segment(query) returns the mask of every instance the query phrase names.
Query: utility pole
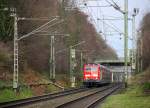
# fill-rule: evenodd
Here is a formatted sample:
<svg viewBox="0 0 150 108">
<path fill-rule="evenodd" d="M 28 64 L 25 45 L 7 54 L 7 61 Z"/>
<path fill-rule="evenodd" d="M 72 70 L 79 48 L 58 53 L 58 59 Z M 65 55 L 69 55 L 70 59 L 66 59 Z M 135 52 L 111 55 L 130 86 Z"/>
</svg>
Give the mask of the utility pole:
<svg viewBox="0 0 150 108">
<path fill-rule="evenodd" d="M 55 45 L 54 47 L 55 40 L 54 36 L 51 36 L 51 43 L 50 48 L 51 46 L 50 57 L 50 74 L 49 72 L 50 76 L 50 79 L 54 80 L 55 78 Z"/>
<path fill-rule="evenodd" d="M 17 15 L 16 10 L 17 9 L 13 8 L 10 10 L 14 13 L 11 14 L 12 17 L 14 17 L 14 65 L 13 80 L 13 90 L 14 88 L 16 92 L 17 91 L 18 85 L 18 81 L 19 65 L 19 56 L 18 58 L 19 52 L 19 41 L 32 35 L 33 34 L 37 33 L 44 30 L 43 29 L 43 28 L 52 22 L 57 19 L 57 17 L 49 21 L 43 25 L 29 33 L 20 37 L 18 37 L 18 28 L 17 24 L 18 26 L 18 21 L 21 20 L 28 20 L 27 18 L 19 18 Z M 51 27 L 57 24 L 56 22 L 55 24 L 54 24 L 48 27 Z M 39 18 L 38 18 L 34 19 L 37 20 L 43 20 Z M 29 20 L 31 20 L 35 18 L 33 18 L 29 18 Z M 44 20 L 48 20 L 50 19 L 42 19 Z"/>
<path fill-rule="evenodd" d="M 14 17 L 14 67 L 13 80 L 13 89 L 15 89 L 15 91 L 18 87 L 18 72 L 19 68 L 18 61 L 18 48 L 19 50 L 18 41 L 18 28 L 17 24 L 18 20 L 16 12 L 16 9 L 12 9 L 14 10 L 14 12 L 12 16 Z"/>
<path fill-rule="evenodd" d="M 79 74 L 82 74 L 83 70 L 83 54 L 81 50 L 80 60 L 81 59 L 80 63 L 80 67 L 81 73 Z"/>
<path fill-rule="evenodd" d="M 136 45 L 137 42 L 136 33 L 135 18 L 136 16 L 139 12 L 139 8 L 134 8 L 132 16 L 132 36 L 133 40 L 132 41 L 132 50 L 133 48 L 132 57 L 132 68 L 130 69 L 135 70 L 136 67 L 137 69 L 136 64 L 137 60 L 136 55 L 136 50 L 138 49 Z"/>
<path fill-rule="evenodd" d="M 127 69 L 128 65 L 128 0 L 124 0 L 125 4 L 124 2 L 124 57 L 125 67 L 126 79 L 128 79 L 128 67 Z"/>
<path fill-rule="evenodd" d="M 135 71 L 135 61 L 136 63 L 135 52 L 136 48 L 135 47 L 135 28 L 136 30 L 135 25 L 135 15 L 133 13 L 132 18 L 132 50 L 131 59 L 132 57 L 131 66 L 131 73 L 134 69 Z"/>
<path fill-rule="evenodd" d="M 75 78 L 74 74 L 75 64 L 75 49 L 71 48 L 73 47 L 71 45 L 69 49 L 70 51 L 70 77 L 71 87 L 75 87 Z"/>
<path fill-rule="evenodd" d="M 75 87 L 75 74 L 74 71 L 75 73 L 75 68 L 77 64 L 76 61 L 76 53 L 75 52 L 77 51 L 73 48 L 75 47 L 84 43 L 85 43 L 85 41 L 81 41 L 83 42 L 80 42 L 76 44 L 69 47 L 69 52 L 70 58 L 69 56 L 70 60 L 70 77 L 71 87 Z"/>
<path fill-rule="evenodd" d="M 66 35 L 64 34 L 59 34 L 53 33 L 55 34 L 51 36 L 50 41 L 50 57 L 49 62 L 50 60 L 49 69 L 49 76 L 51 80 L 55 80 L 56 75 L 56 71 L 55 68 L 56 70 L 56 66 L 55 53 L 55 36 L 58 35 Z M 67 33 L 66 36 L 69 36 Z M 58 53 L 57 51 L 56 54 Z M 49 35 L 48 33 L 47 35 Z M 45 35 L 46 35 L 46 34 L 45 33 Z"/>
<path fill-rule="evenodd" d="M 138 74 L 140 71 L 140 65 L 141 51 L 141 37 L 138 36 L 141 35 L 141 31 L 138 31 L 138 35 L 137 46 L 137 59 L 136 62 L 137 60 L 136 66 L 136 70 Z"/>
<path fill-rule="evenodd" d="M 143 70 L 143 56 L 142 58 L 143 54 L 143 37 L 140 37 L 140 69 L 139 69 L 141 73 Z M 142 34 L 144 35 L 144 30 L 142 30 Z"/>
<path fill-rule="evenodd" d="M 55 73 L 56 75 L 55 69 L 56 65 L 55 67 L 55 40 L 54 36 L 52 36 L 53 44 L 53 78 L 55 81 L 55 75 L 56 77 Z"/>
</svg>

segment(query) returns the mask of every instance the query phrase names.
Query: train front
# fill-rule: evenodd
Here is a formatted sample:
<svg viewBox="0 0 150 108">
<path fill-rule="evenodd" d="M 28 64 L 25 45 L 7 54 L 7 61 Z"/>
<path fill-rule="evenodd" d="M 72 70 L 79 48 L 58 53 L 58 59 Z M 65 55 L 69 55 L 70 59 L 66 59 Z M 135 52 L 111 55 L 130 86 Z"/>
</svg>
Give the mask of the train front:
<svg viewBox="0 0 150 108">
<path fill-rule="evenodd" d="M 100 66 L 97 64 L 86 64 L 85 63 L 84 67 L 83 71 L 84 69 L 83 74 L 84 78 L 83 79 L 83 84 L 88 87 L 94 86 L 98 85 L 98 84 L 100 80 Z"/>
</svg>

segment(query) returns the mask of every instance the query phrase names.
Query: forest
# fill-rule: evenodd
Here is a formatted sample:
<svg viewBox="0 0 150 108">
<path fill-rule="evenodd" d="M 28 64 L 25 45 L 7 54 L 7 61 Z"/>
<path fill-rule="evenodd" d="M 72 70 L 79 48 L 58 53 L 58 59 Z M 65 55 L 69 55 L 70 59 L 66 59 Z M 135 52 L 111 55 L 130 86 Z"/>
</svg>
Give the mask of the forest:
<svg viewBox="0 0 150 108">
<path fill-rule="evenodd" d="M 48 28 L 43 32 L 63 34 L 69 34 L 69 36 L 63 36 L 59 35 L 55 36 L 55 52 L 58 52 L 64 49 L 65 50 L 55 55 L 56 61 L 56 76 L 60 74 L 61 75 L 68 75 L 69 71 L 69 52 L 68 48 L 85 40 L 85 43 L 74 48 L 78 51 L 76 51 L 76 63 L 78 64 L 76 68 L 76 75 L 79 76 L 81 71 L 80 62 L 81 62 L 80 53 L 82 50 L 83 54 L 83 59 L 84 63 L 91 63 L 95 61 L 93 60 L 100 59 L 117 59 L 117 55 L 114 49 L 109 46 L 104 40 L 100 34 L 98 34 L 95 28 L 92 23 L 88 20 L 88 16 L 77 8 L 73 10 L 66 10 L 66 7 L 72 7 L 73 3 L 69 1 L 45 0 L 44 1 L 38 0 L 1 0 L 1 9 L 5 9 L 5 7 L 8 7 L 8 11 L 1 11 L 0 18 L 1 22 L 0 27 L 0 56 L 1 74 L 4 74 L 4 79 L 8 79 L 12 80 L 13 66 L 13 47 L 14 19 L 10 16 L 12 7 L 15 7 L 18 18 L 48 18 L 52 19 L 57 16 L 59 16 L 58 20 L 51 23 L 53 24 L 63 20 L 63 22 L 55 25 L 55 26 Z M 49 76 L 49 69 L 50 47 L 50 36 L 46 36 L 40 35 L 42 32 L 36 34 L 24 39 L 19 42 L 19 70 L 20 74 L 24 76 L 24 74 L 32 72 L 39 73 L 43 75 Z M 36 21 L 38 20 L 20 20 L 16 23 L 18 23 L 18 36 L 20 37 L 34 30 L 47 22 L 42 20 Z"/>
</svg>

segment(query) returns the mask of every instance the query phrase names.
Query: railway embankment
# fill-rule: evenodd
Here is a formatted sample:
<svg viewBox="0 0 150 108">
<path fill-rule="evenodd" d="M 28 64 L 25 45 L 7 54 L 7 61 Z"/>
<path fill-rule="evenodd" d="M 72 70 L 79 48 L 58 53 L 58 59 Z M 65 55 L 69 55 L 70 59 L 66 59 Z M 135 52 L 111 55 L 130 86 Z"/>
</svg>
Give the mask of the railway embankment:
<svg viewBox="0 0 150 108">
<path fill-rule="evenodd" d="M 112 97 L 108 97 L 108 98 L 102 106 L 98 108 L 150 108 L 150 102 L 149 104 L 150 98 L 150 96 L 148 96 L 142 93 L 142 88 L 138 86 L 134 86 L 136 87 L 130 87 L 123 93 L 111 96 Z"/>
<path fill-rule="evenodd" d="M 119 94 L 113 95 L 107 98 L 105 102 L 100 106 L 98 107 L 101 108 L 150 108 L 150 84 L 149 80 L 150 78 L 150 70 L 148 69 L 147 71 L 140 74 L 136 75 L 130 79 L 129 83 L 128 88 L 120 92 Z"/>
</svg>

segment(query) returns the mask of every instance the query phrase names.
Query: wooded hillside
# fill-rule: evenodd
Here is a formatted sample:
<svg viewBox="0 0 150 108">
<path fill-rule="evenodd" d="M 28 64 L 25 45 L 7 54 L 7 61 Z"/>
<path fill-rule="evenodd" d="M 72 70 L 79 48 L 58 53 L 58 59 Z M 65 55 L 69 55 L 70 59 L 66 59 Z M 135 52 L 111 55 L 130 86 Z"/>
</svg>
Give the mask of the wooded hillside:
<svg viewBox="0 0 150 108">
<path fill-rule="evenodd" d="M 77 9 L 70 11 L 66 10 L 65 7 L 69 5 L 70 6 L 69 0 L 64 2 L 59 2 L 56 0 L 10 0 L 12 1 L 6 0 L 5 0 L 0 1 L 6 4 L 6 6 L 16 7 L 18 16 L 21 17 L 32 18 L 30 17 L 37 18 L 51 18 L 51 19 L 55 16 L 59 16 L 61 17 L 59 18 L 64 20 L 64 22 L 52 27 L 47 29 L 48 32 L 52 33 L 56 32 L 62 34 L 70 34 L 70 37 L 55 36 L 55 52 L 59 51 L 63 49 L 67 49 L 62 52 L 57 54 L 56 57 L 56 72 L 61 73 L 65 73 L 70 70 L 69 69 L 69 53 L 68 48 L 70 45 L 74 45 L 82 41 L 85 41 L 85 43 L 75 48 L 78 50 L 83 50 L 84 62 L 92 62 L 96 59 L 117 59 L 117 56 L 115 51 L 108 45 L 106 43 L 102 38 L 96 31 L 94 26 L 88 20 L 88 16 L 84 13 Z M 20 70 L 24 71 L 29 68 L 41 72 L 48 72 L 49 70 L 50 45 L 50 36 L 45 36 L 37 34 L 38 35 L 33 35 L 19 42 L 20 48 L 19 46 L 20 57 L 19 55 L 20 60 L 19 62 L 20 66 Z M 47 21 L 18 21 L 19 35 L 19 37 L 30 32 L 46 22 Z M 8 49 L 12 49 L 9 53 L 14 54 L 11 52 L 13 51 L 13 47 L 12 40 L 13 34 L 11 34 L 11 38 L 6 40 L 5 41 L 5 45 Z M 80 63 L 80 54 L 78 51 L 76 55 L 77 57 L 77 63 Z M 4 39 L 0 37 L 0 43 L 4 43 Z M 2 32 L 8 32 L 4 30 L 3 30 Z M 0 52 L 0 53 L 4 53 L 7 54 L 4 52 Z M 5 19 L 0 19 L 3 20 L 7 20 Z M 8 36 L 6 33 L 6 37 Z M 12 62 L 13 58 L 11 58 Z"/>
<path fill-rule="evenodd" d="M 139 48 L 142 44 L 142 58 L 141 57 L 143 64 L 143 69 L 146 70 L 150 65 L 150 13 L 147 13 L 143 19 L 141 28 L 140 33 L 141 31 L 141 34 L 139 39 L 141 39 L 142 43 L 141 45 L 139 42 L 139 46 L 138 46 Z"/>
</svg>

